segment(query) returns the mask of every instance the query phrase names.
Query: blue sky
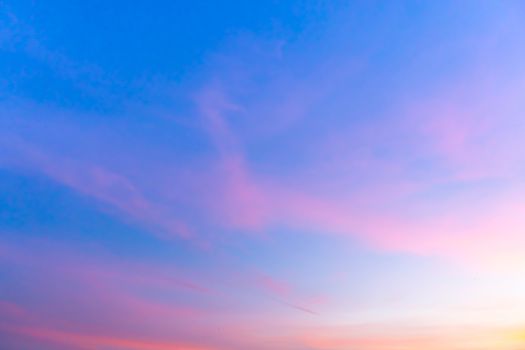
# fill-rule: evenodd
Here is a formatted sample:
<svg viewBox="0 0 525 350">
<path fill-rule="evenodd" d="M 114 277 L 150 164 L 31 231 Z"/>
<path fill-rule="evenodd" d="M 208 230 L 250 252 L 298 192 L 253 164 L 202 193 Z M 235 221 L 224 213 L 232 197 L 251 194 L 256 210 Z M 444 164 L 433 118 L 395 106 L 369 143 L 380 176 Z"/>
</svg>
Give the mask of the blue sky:
<svg viewBox="0 0 525 350">
<path fill-rule="evenodd" d="M 523 88 L 525 72 L 525 10 L 521 2 L 315 1 L 138 1 L 134 2 L 4 1 L 0 3 L 0 343 L 11 349 L 198 350 L 307 350 L 518 349 L 524 341 L 525 284 L 521 283 L 525 248 L 523 140 L 525 134 Z"/>
</svg>

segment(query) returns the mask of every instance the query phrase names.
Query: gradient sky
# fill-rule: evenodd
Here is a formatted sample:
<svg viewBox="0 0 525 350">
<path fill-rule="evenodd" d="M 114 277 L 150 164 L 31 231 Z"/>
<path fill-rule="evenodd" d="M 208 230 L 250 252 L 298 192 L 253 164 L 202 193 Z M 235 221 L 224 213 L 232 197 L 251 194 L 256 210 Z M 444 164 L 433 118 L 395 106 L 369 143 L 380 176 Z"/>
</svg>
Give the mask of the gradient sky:
<svg viewBox="0 0 525 350">
<path fill-rule="evenodd" d="M 525 350 L 525 2 L 521 1 L 36 1 L 0 1 L 0 349 L 11 350 Z"/>
</svg>

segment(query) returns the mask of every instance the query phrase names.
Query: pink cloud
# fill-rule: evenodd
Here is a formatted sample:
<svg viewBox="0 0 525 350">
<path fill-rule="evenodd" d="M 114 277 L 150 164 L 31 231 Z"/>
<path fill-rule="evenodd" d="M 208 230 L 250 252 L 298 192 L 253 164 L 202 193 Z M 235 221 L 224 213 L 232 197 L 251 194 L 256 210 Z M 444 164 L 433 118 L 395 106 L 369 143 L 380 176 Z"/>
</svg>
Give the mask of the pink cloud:
<svg viewBox="0 0 525 350">
<path fill-rule="evenodd" d="M 10 148 L 15 146 L 20 155 L 24 160 L 23 164 L 36 169 L 53 179 L 77 191 L 82 194 L 95 199 L 133 220 L 152 226 L 154 231 L 158 232 L 159 236 L 166 238 L 176 236 L 190 238 L 193 234 L 190 228 L 183 221 L 173 217 L 172 213 L 163 206 L 149 200 L 142 194 L 139 188 L 123 175 L 100 166 L 50 153 L 45 153 L 34 146 L 18 139 L 16 143 L 11 143 Z"/>
<path fill-rule="evenodd" d="M 256 278 L 256 282 L 260 287 L 275 295 L 282 297 L 289 297 L 291 290 L 291 286 L 287 283 L 283 281 L 279 281 L 265 274 L 259 274 Z"/>
<path fill-rule="evenodd" d="M 419 109 L 410 108 L 409 117 L 402 114 L 389 118 L 379 131 L 379 136 L 386 135 L 383 141 L 373 131 L 374 123 L 364 128 L 365 134 L 361 141 L 379 143 L 379 147 L 394 148 L 391 158 L 379 160 L 379 167 L 372 156 L 373 152 L 364 152 L 367 174 L 374 169 L 385 172 L 374 181 L 365 182 L 364 187 L 353 192 L 346 192 L 338 196 L 336 191 L 325 196 L 307 188 L 309 183 L 287 187 L 280 181 L 279 174 L 262 176 L 253 172 L 240 143 L 228 122 L 232 104 L 217 87 L 212 88 L 213 96 L 220 96 L 221 103 L 211 103 L 208 94 L 197 101 L 206 107 L 202 109 L 206 125 L 217 147 L 224 172 L 218 183 L 224 190 L 224 196 L 213 199 L 225 223 L 243 229 L 261 231 L 278 225 L 294 227 L 320 233 L 339 234 L 356 237 L 368 245 L 382 250 L 445 258 L 463 264 L 495 267 L 501 264 L 510 268 L 520 256 L 524 241 L 516 234 L 523 225 L 519 213 L 522 201 L 504 192 L 477 203 L 471 208 L 465 207 L 460 200 L 451 199 L 445 211 L 422 215 L 416 204 L 405 201 L 412 196 L 433 189 L 450 182 L 497 175 L 506 175 L 521 160 L 516 142 L 504 140 L 508 126 L 514 125 L 517 101 L 515 94 L 498 94 L 496 99 L 485 96 L 493 91 L 489 84 L 482 84 L 471 91 L 472 81 L 453 91 L 462 93 L 456 99 L 453 93 L 435 96 L 433 105 L 418 102 Z M 449 173 L 427 178 L 411 179 L 412 162 L 435 156 L 440 154 L 445 162 L 440 165 Z M 410 156 L 405 158 L 394 147 L 410 150 Z M 344 170 L 342 161 L 334 164 L 334 171 Z M 495 118 L 496 111 L 503 111 L 506 118 Z M 497 164 L 498 174 L 493 171 L 490 164 Z M 393 169 L 387 164 L 397 164 Z M 421 206 L 428 204 L 421 200 Z"/>
<path fill-rule="evenodd" d="M 94 334 L 73 332 L 62 331 L 45 328 L 27 327 L 20 327 L 0 326 L 3 329 L 12 333 L 39 339 L 54 343 L 68 345 L 80 349 L 90 349 L 104 347 L 115 347 L 133 350 L 207 350 L 220 349 L 217 347 L 178 342 L 150 340 L 146 339 L 114 337 Z"/>
<path fill-rule="evenodd" d="M 108 166 L 80 158 L 75 160 L 26 141 L 9 142 L 9 146 L 20 156 L 18 162 L 38 171 L 103 204 L 123 217 L 143 224 L 160 237 L 183 237 L 190 240 L 221 239 L 218 235 L 196 232 L 193 226 L 204 226 L 207 233 L 233 228 L 243 231 L 261 231 L 277 227 L 293 227 L 324 234 L 348 235 L 378 249 L 458 259 L 503 259 L 503 250 L 491 253 L 487 247 L 498 242 L 494 233 L 505 229 L 505 236 L 520 247 L 521 241 L 508 227 L 490 224 L 488 229 L 466 225 L 460 219 L 470 211 L 451 199 L 450 205 L 455 212 L 435 213 L 430 217 L 417 218 L 409 212 L 418 209 L 415 203 L 405 204 L 410 197 L 454 181 L 516 173 L 517 164 L 521 164 L 518 141 L 504 139 L 516 121 L 518 108 L 515 94 L 498 94 L 497 100 L 486 97 L 493 90 L 484 86 L 454 98 L 454 93 L 434 92 L 435 96 L 427 101 L 418 101 L 416 107 L 397 110 L 395 115 L 353 129 L 353 125 L 342 131 L 320 136 L 310 149 L 321 149 L 308 166 L 319 170 L 323 176 L 301 177 L 303 169 L 290 178 L 280 173 L 262 173 L 260 164 L 253 164 L 237 133 L 235 119 L 244 108 L 233 101 L 217 81 L 205 86 L 194 98 L 204 130 L 216 151 L 185 167 L 187 175 L 173 179 L 166 175 L 161 182 L 140 169 L 142 176 L 132 176 L 130 169 Z M 432 176 L 414 175 L 419 161 L 437 156 L 442 158 L 440 173 Z M 330 170 L 323 173 L 325 155 L 342 155 L 356 145 L 363 149 L 350 152 L 350 157 L 335 157 L 330 162 Z M 499 209 L 487 199 L 482 209 L 485 213 L 507 207 L 504 200 L 498 201 Z M 374 156 L 375 147 L 391 151 L 384 157 Z M 517 221 L 512 207 L 505 216 L 510 221 Z M 501 107 L 507 118 L 496 118 L 494 113 Z M 191 219 L 182 214 L 190 202 Z M 161 158 L 157 165 L 163 170 L 166 159 Z M 485 216 L 470 218 L 485 223 Z M 475 101 L 491 100 L 476 107 Z M 462 87 L 466 92 L 472 83 Z M 467 243 L 477 237 L 476 244 Z M 330 83 L 326 82 L 326 89 L 330 90 Z M 330 191 L 322 192 L 331 185 Z M 356 144 L 344 140 L 352 139 Z"/>
<path fill-rule="evenodd" d="M 523 156 L 518 150 L 522 143 L 519 136 L 524 130 L 520 118 L 523 106 L 519 92 L 523 89 L 523 83 L 515 78 L 502 81 L 500 77 L 485 77 L 477 72 L 478 76 L 470 76 L 459 79 L 454 86 L 447 86 L 445 90 L 436 91 L 432 96 L 412 104 L 406 109 L 407 118 L 403 121 L 407 129 L 413 131 L 416 140 L 427 156 L 437 155 L 452 171 L 453 178 L 464 181 L 475 180 L 489 177 L 510 178 L 516 176 L 517 164 L 523 160 Z"/>
</svg>

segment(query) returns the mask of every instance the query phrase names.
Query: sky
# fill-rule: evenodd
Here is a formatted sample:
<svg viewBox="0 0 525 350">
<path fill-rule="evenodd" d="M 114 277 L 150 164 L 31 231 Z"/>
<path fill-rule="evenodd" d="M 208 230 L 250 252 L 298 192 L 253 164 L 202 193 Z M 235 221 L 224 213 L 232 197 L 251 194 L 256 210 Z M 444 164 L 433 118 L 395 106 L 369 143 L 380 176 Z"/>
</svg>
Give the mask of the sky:
<svg viewBox="0 0 525 350">
<path fill-rule="evenodd" d="M 525 6 L 523 1 L 293 1 L 34 1 L 0 1 L 0 349 L 13 350 L 525 350 Z"/>
</svg>

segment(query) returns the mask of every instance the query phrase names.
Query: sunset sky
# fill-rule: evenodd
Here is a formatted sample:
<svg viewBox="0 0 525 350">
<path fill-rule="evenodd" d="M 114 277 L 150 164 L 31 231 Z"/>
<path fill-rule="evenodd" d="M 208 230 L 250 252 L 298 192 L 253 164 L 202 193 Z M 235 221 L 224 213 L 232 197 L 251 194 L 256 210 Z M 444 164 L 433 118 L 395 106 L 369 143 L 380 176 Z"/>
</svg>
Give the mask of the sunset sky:
<svg viewBox="0 0 525 350">
<path fill-rule="evenodd" d="M 0 350 L 525 350 L 525 1 L 502 1 L 239 1 L 52 1 L 0 0 Z"/>
</svg>

